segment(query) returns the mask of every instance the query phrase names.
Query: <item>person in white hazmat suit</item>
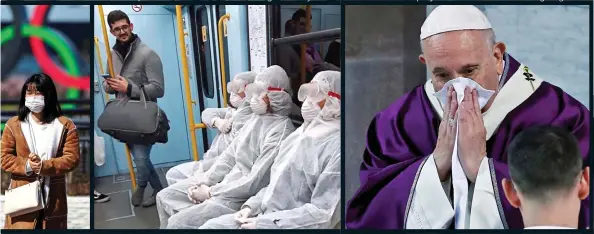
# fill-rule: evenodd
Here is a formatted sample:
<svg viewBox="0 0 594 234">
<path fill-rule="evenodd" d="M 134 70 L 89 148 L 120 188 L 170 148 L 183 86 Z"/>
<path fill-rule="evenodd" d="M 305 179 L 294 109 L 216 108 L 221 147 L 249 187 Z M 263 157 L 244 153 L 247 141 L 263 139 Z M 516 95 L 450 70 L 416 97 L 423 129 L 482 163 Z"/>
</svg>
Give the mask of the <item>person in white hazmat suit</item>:
<svg viewBox="0 0 594 234">
<path fill-rule="evenodd" d="M 279 153 L 272 168 L 270 184 L 253 197 L 246 201 L 239 212 L 222 216 L 208 221 L 199 229 L 233 229 L 237 228 L 250 229 L 331 229 L 340 223 L 341 169 L 340 92 L 341 88 L 340 73 L 335 71 L 324 71 L 317 74 L 310 83 L 301 86 L 298 97 L 303 102 L 302 114 L 306 122 L 311 121 L 303 129 L 303 133 L 295 135 L 295 139 L 287 138 L 283 143 L 283 148 Z"/>
<path fill-rule="evenodd" d="M 194 176 L 194 178 L 200 178 L 204 172 L 210 168 L 220 154 L 228 147 L 244 125 L 251 117 L 253 113 L 249 105 L 250 97 L 248 97 L 245 91 L 246 86 L 254 82 L 257 72 L 243 72 L 236 75 L 232 81 L 227 84 L 227 91 L 230 95 L 229 101 L 230 105 L 226 108 L 208 108 L 203 111 L 202 116 L 202 122 L 206 124 L 209 128 L 217 128 L 218 132 L 213 141 L 209 149 L 204 155 L 202 160 L 189 162 L 178 165 L 167 171 L 166 178 L 168 185 L 174 184 L 182 180 L 190 178 Z"/>
<path fill-rule="evenodd" d="M 174 229 L 189 229 L 198 228 L 210 219 L 237 212 L 243 203 L 259 191 L 269 183 L 271 166 L 283 140 L 295 130 L 294 126 L 288 116 L 291 110 L 291 104 L 290 83 L 285 71 L 280 66 L 273 66 L 266 69 L 256 76 L 254 83 L 248 85 L 246 91 L 251 96 L 250 105 L 254 114 L 245 124 L 237 136 L 216 160 L 209 170 L 205 172 L 203 178 L 181 181 L 160 192 L 157 196 L 157 208 L 160 220 L 161 228 Z"/>
</svg>

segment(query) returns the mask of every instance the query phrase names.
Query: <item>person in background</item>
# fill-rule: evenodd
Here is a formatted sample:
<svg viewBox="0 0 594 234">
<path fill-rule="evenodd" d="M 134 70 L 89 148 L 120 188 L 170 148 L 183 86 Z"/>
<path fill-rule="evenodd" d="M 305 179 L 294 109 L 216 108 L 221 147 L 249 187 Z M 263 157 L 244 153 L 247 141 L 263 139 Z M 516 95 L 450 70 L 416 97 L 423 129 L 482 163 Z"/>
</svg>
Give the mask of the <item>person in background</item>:
<svg viewBox="0 0 594 234">
<path fill-rule="evenodd" d="M 340 98 L 341 90 L 340 73 L 333 71 L 325 71 L 317 74 L 309 84 L 304 84 L 300 89 L 298 95 L 303 102 L 302 113 L 305 123 L 284 140 L 272 166 L 270 177 L 270 184 L 264 188 L 244 203 L 240 211 L 234 214 L 228 214 L 208 221 L 199 229 L 233 229 L 237 228 L 252 229 L 260 228 L 277 229 L 330 229 L 339 224 L 340 218 L 341 181 L 340 172 L 341 168 L 340 113 Z"/>
<path fill-rule="evenodd" d="M 507 150 L 507 160 L 509 168 L 510 179 L 503 179 L 503 188 L 507 199 L 513 207 L 520 209 L 525 229 L 577 229 L 578 225 L 581 201 L 588 197 L 590 189 L 590 180 L 589 167 L 584 165 L 578 143 L 575 137 L 565 129 L 557 127 L 533 127 L 523 131 L 514 137 Z"/>
<path fill-rule="evenodd" d="M 198 228 L 210 219 L 238 211 L 241 205 L 269 183 L 270 168 L 278 152 L 281 142 L 296 129 L 288 116 L 292 108 L 290 84 L 287 75 L 281 67 L 275 65 L 265 69 L 256 76 L 254 83 L 248 85 L 246 91 L 251 98 L 250 106 L 254 114 L 245 124 L 239 134 L 217 159 L 204 176 L 196 181 L 179 182 L 160 192 L 157 199 L 157 207 L 162 228 L 173 229 L 189 229 Z"/>
<path fill-rule="evenodd" d="M 10 189 L 24 186 L 39 179 L 41 185 L 43 204 L 51 209 L 43 209 L 16 216 L 6 216 L 4 229 L 67 229 L 67 214 L 66 173 L 70 172 L 77 168 L 80 159 L 79 134 L 75 124 L 68 118 L 63 116 L 58 99 L 55 85 L 50 77 L 45 74 L 34 74 L 26 80 L 22 87 L 17 116 L 11 118 L 7 121 L 2 135 L 0 161 L 3 170 L 11 174 Z M 7 203 L 18 201 L 5 201 Z"/>
<path fill-rule="evenodd" d="M 341 52 L 340 54 L 341 48 L 341 43 L 340 39 L 336 39 L 338 40 L 334 40 L 328 45 L 328 50 L 324 59 L 326 63 L 329 63 L 335 66 L 335 67 L 340 68 L 341 64 Z"/>
<path fill-rule="evenodd" d="M 140 87 L 143 85 L 147 100 L 155 101 L 164 96 L 164 81 L 163 66 L 160 58 L 155 52 L 142 42 L 139 36 L 133 33 L 133 24 L 131 23 L 127 14 L 119 10 L 114 10 L 108 14 L 107 21 L 111 32 L 116 38 L 116 42 L 112 49 L 113 64 L 117 77 L 105 78 L 102 84 L 107 94 L 116 94 L 116 99 L 128 98 L 140 101 L 141 91 Z M 137 187 L 132 195 L 131 202 L 133 206 L 140 206 L 149 207 L 155 205 L 156 201 L 156 194 L 163 188 L 158 175 L 150 158 L 150 153 L 153 145 L 145 144 L 126 144 L 131 153 L 138 172 L 136 173 L 137 181 Z M 144 193 L 149 182 L 153 190 L 152 196 L 148 199 L 144 201 Z M 126 60 L 126 67 L 122 66 Z"/>
<path fill-rule="evenodd" d="M 229 107 L 225 108 L 208 108 L 203 111 L 202 116 L 202 122 L 206 124 L 209 128 L 216 128 L 219 132 L 215 137 L 209 149 L 201 160 L 181 164 L 172 168 L 167 172 L 166 177 L 169 186 L 183 180 L 190 178 L 200 178 L 202 174 L 210 168 L 220 154 L 228 147 L 247 121 L 251 118 L 253 113 L 249 104 L 251 97 L 247 96 L 245 89 L 247 85 L 252 84 L 257 74 L 254 72 L 244 72 L 236 75 L 232 81 L 227 86 L 227 90 L 230 95 L 229 102 Z"/>
<path fill-rule="evenodd" d="M 315 44 L 307 44 L 305 56 L 306 56 L 306 70 L 310 75 L 308 81 L 312 79 L 314 72 L 314 67 L 318 64 L 322 64 L 325 62 L 317 49 L 316 50 Z M 294 35 L 298 35 L 302 34 L 307 33 L 307 12 L 303 9 L 299 9 L 293 13 L 291 20 L 293 26 L 294 32 L 293 30 Z M 301 45 L 296 43 L 293 47 L 297 53 L 301 58 Z"/>
<path fill-rule="evenodd" d="M 286 72 L 291 82 L 292 87 L 295 91 L 298 86 L 300 67 L 300 53 L 293 48 L 295 46 L 288 44 L 277 45 L 276 60 L 278 65 L 282 67 Z M 285 24 L 285 32 L 284 37 L 293 36 L 295 30 L 293 24 L 291 20 L 287 20 Z"/>
<path fill-rule="evenodd" d="M 94 190 L 94 202 L 97 203 L 102 203 L 107 202 L 111 199 L 110 198 L 108 195 L 100 193 L 96 190 Z"/>
</svg>

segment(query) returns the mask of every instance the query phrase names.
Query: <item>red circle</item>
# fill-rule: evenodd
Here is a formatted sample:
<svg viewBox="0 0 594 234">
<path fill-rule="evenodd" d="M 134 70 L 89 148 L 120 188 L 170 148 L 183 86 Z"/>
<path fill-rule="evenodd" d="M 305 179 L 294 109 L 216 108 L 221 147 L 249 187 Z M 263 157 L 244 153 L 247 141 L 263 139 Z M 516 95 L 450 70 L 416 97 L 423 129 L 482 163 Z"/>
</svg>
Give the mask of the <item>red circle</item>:
<svg viewBox="0 0 594 234">
<path fill-rule="evenodd" d="M 136 12 L 140 12 L 142 10 L 143 6 L 141 5 L 132 5 L 132 10 Z"/>
<path fill-rule="evenodd" d="M 30 43 L 32 52 L 40 67 L 45 72 L 51 77 L 58 83 L 65 86 L 70 87 L 74 87 L 80 89 L 86 90 L 90 89 L 90 76 L 84 76 L 76 77 L 70 75 L 61 68 L 57 66 L 57 64 L 53 62 L 46 49 L 41 39 L 34 37 L 30 37 Z M 31 20 L 31 25 L 36 26 L 42 26 L 45 14 L 50 7 L 47 5 L 40 5 L 35 8 L 33 16 Z"/>
</svg>

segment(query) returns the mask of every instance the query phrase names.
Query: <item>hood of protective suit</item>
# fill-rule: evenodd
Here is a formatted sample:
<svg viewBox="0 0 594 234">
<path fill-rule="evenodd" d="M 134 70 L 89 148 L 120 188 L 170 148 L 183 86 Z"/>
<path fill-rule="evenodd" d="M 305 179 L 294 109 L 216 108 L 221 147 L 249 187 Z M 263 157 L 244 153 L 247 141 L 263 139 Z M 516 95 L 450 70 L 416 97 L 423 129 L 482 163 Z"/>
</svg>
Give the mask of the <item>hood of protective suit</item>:
<svg viewBox="0 0 594 234">
<path fill-rule="evenodd" d="M 246 97 L 242 98 L 237 94 L 245 92 L 247 85 L 253 83 L 257 74 L 256 72 L 243 72 L 237 74 L 232 81 L 227 84 L 227 92 L 230 94 L 229 103 L 233 108 L 239 108 L 244 102 L 248 102 L 252 98 L 246 93 Z"/>
<path fill-rule="evenodd" d="M 252 71 L 248 71 L 250 72 L 242 72 L 237 74 L 227 85 L 227 92 L 230 94 L 245 92 L 246 86 L 254 82 L 255 78 L 257 75 L 257 73 Z M 245 98 L 249 100 L 248 96 Z"/>
<path fill-rule="evenodd" d="M 286 72 L 279 66 L 275 65 L 267 68 L 256 76 L 253 84 L 248 85 L 246 91 L 252 99 L 257 98 L 262 98 L 263 94 L 267 95 L 269 99 L 272 112 L 271 114 L 287 116 L 291 113 L 292 104 L 290 82 Z"/>
<path fill-rule="evenodd" d="M 301 86 L 298 95 L 300 101 L 318 103 L 324 100 L 326 101 L 324 106 L 320 111 L 318 118 L 326 120 L 340 119 L 341 109 L 341 76 L 340 72 L 334 71 L 322 71 L 315 76 L 310 83 Z"/>
</svg>

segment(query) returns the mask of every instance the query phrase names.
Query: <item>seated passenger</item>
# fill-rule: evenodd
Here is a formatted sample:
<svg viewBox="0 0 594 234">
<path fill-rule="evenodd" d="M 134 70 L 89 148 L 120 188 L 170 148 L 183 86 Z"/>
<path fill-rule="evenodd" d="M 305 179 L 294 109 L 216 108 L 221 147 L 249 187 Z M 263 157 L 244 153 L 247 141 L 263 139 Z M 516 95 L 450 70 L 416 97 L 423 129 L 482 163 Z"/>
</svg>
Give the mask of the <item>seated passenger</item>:
<svg viewBox="0 0 594 234">
<path fill-rule="evenodd" d="M 218 156 L 224 151 L 251 116 L 253 112 L 249 106 L 250 97 L 246 97 L 245 87 L 253 82 L 257 73 L 253 72 L 244 72 L 236 75 L 232 81 L 227 84 L 227 92 L 230 93 L 229 103 L 229 107 L 225 108 L 208 108 L 203 111 L 202 116 L 202 122 L 206 124 L 209 128 L 217 128 L 219 131 L 215 137 L 209 149 L 199 161 L 194 161 L 181 164 L 172 168 L 167 172 L 166 177 L 169 186 L 185 179 L 189 178 L 193 176 L 198 177 L 207 170 L 208 170 Z"/>
<path fill-rule="evenodd" d="M 162 228 L 175 229 L 189 229 L 201 227 L 207 220 L 238 211 L 242 204 L 268 184 L 270 177 L 270 168 L 279 149 L 281 142 L 296 129 L 288 116 L 291 109 L 291 98 L 289 80 L 284 70 L 278 66 L 271 66 L 256 76 L 255 82 L 247 86 L 246 91 L 251 98 L 250 106 L 254 114 L 246 123 L 233 141 L 216 160 L 209 170 L 204 173 L 203 178 L 192 180 L 183 180 L 159 192 L 157 196 L 157 207 Z"/>
<path fill-rule="evenodd" d="M 338 225 L 340 220 L 341 174 L 340 89 L 340 73 L 335 71 L 325 71 L 317 74 L 310 84 L 303 85 L 299 91 L 299 99 L 305 102 L 302 109 L 305 120 L 316 117 L 304 128 L 304 132 L 294 139 L 287 138 L 283 143 L 273 166 L 269 185 L 247 201 L 238 213 L 226 215 L 208 221 L 199 229 L 234 229 L 238 228 L 249 229 L 261 228 L 274 229 L 330 229 Z"/>
<path fill-rule="evenodd" d="M 583 161 L 577 140 L 572 134 L 564 129 L 556 127 L 534 127 L 522 132 L 515 137 L 509 145 L 507 158 L 511 180 L 503 179 L 503 187 L 505 195 L 512 206 L 520 209 L 525 229 L 578 229 L 580 204 L 589 194 L 589 167 L 584 168 Z"/>
</svg>

